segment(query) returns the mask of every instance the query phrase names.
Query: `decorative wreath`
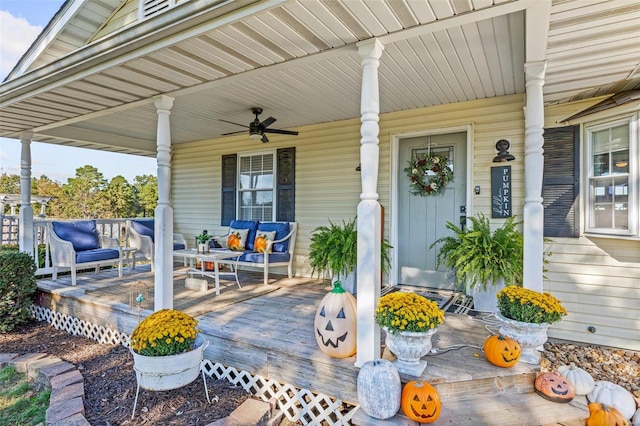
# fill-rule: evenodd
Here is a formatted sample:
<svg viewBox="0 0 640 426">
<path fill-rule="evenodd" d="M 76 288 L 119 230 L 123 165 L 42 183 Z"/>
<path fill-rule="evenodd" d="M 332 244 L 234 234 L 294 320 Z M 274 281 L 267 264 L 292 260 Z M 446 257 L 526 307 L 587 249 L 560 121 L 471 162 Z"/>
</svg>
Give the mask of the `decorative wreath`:
<svg viewBox="0 0 640 426">
<path fill-rule="evenodd" d="M 437 154 L 422 156 L 417 156 L 413 161 L 409 161 L 409 167 L 404 169 L 410 180 L 410 189 L 412 194 L 421 196 L 434 195 L 438 194 L 447 184 L 453 180 L 453 173 L 451 169 L 448 165 L 448 157 Z"/>
</svg>

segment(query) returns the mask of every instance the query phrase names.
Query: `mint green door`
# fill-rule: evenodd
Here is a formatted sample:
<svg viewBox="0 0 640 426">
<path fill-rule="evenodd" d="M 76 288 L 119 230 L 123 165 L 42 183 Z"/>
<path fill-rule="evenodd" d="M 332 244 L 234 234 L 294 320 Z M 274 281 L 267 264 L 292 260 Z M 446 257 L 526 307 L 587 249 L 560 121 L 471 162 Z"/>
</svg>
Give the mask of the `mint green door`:
<svg viewBox="0 0 640 426">
<path fill-rule="evenodd" d="M 452 133 L 403 139 L 399 141 L 399 162 L 397 183 L 398 207 L 398 227 L 397 252 L 398 258 L 397 283 L 435 288 L 454 288 L 455 283 L 445 267 L 436 268 L 437 247 L 429 251 L 430 245 L 439 238 L 451 233 L 445 228 L 448 221 L 459 225 L 461 218 L 466 217 L 466 182 L 467 178 L 466 161 L 467 132 Z M 404 169 L 408 166 L 408 162 L 416 155 L 422 156 L 429 153 L 447 156 L 454 175 L 453 181 L 449 183 L 436 195 L 421 196 L 410 193 L 410 181 Z"/>
</svg>

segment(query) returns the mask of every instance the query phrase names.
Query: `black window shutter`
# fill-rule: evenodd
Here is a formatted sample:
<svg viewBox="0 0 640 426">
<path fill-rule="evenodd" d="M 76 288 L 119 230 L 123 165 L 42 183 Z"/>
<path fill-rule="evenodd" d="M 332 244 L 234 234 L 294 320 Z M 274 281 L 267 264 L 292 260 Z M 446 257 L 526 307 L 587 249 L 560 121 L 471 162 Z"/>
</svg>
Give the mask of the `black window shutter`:
<svg viewBox="0 0 640 426">
<path fill-rule="evenodd" d="M 579 234 L 578 198 L 580 169 L 579 164 L 579 126 L 570 126 L 560 128 L 544 129 L 544 162 L 543 185 L 542 193 L 544 210 L 544 237 L 570 237 L 577 238 Z"/>
<path fill-rule="evenodd" d="M 290 148 L 277 149 L 277 170 L 276 191 L 277 195 L 276 218 L 277 221 L 287 221 L 291 222 L 295 221 L 295 146 Z"/>
<path fill-rule="evenodd" d="M 237 154 L 222 155 L 222 170 L 221 185 L 222 189 L 221 198 L 221 226 L 229 226 L 232 220 L 235 219 L 236 213 L 236 187 L 237 165 Z"/>
</svg>

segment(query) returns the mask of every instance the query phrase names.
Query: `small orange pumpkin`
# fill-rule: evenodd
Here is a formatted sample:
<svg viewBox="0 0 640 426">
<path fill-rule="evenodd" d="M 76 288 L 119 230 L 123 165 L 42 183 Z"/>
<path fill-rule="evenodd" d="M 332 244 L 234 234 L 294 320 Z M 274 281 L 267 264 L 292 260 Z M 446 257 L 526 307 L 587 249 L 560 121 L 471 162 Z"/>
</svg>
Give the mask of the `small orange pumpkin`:
<svg viewBox="0 0 640 426">
<path fill-rule="evenodd" d="M 483 349 L 485 356 L 490 363 L 499 367 L 507 368 L 512 367 L 517 364 L 520 358 L 521 352 L 520 346 L 516 340 L 502 335 L 491 335 L 485 340 Z"/>
<path fill-rule="evenodd" d="M 629 426 L 629 423 L 622 413 L 615 408 L 601 403 L 589 403 L 588 407 L 590 414 L 589 418 L 586 421 L 586 426 Z"/>
<path fill-rule="evenodd" d="M 438 391 L 433 386 L 426 382 L 422 381 L 410 381 L 403 388 L 401 399 L 401 407 L 405 415 L 412 420 L 421 423 L 431 423 L 436 421 L 440 415 L 441 409 L 441 401 Z"/>
<path fill-rule="evenodd" d="M 555 373 L 547 372 L 537 376 L 534 383 L 534 388 L 537 393 L 544 398 L 552 402 L 565 403 L 572 401 L 575 396 L 575 390 L 573 384 L 565 377 Z"/>
</svg>

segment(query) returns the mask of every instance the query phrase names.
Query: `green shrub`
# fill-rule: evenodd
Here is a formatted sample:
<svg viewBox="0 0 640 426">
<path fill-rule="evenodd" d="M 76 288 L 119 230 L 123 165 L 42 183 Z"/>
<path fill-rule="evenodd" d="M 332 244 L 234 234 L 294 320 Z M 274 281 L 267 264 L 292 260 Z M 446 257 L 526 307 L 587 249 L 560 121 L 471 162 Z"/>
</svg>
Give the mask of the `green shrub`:
<svg viewBox="0 0 640 426">
<path fill-rule="evenodd" d="M 36 266 L 32 257 L 25 253 L 12 250 L 2 250 L 0 253 L 0 332 L 4 332 L 11 331 L 17 325 L 27 322 L 31 319 L 32 312 L 31 307 L 35 299 L 35 294 L 37 289 L 35 275 Z"/>
</svg>

